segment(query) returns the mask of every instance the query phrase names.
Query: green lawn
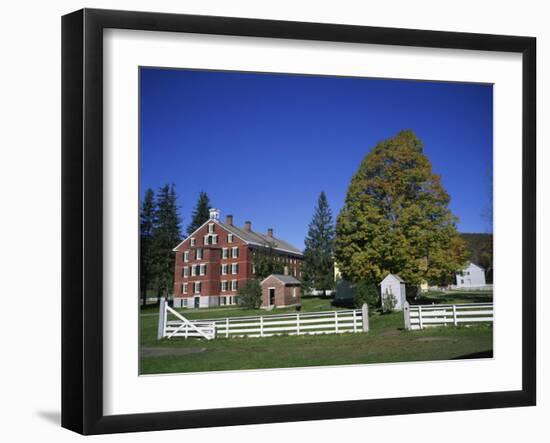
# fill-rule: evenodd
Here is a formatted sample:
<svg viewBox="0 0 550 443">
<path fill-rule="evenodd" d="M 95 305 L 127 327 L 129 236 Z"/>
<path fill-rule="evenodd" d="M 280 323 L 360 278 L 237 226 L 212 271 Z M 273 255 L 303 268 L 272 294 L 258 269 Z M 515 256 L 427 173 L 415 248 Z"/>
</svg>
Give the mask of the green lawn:
<svg viewBox="0 0 550 443">
<path fill-rule="evenodd" d="M 140 321 L 141 332 L 140 339 L 142 353 L 140 370 L 142 374 L 296 367 L 435 360 L 492 355 L 493 339 L 491 325 L 479 325 L 467 327 L 447 327 L 433 328 L 421 331 L 403 331 L 403 317 L 401 312 L 386 314 L 374 312 L 370 319 L 370 332 L 366 333 L 308 336 L 284 336 L 264 338 L 220 338 L 211 341 L 179 338 L 156 340 L 158 315 L 158 307 L 147 307 L 142 309 Z M 182 310 L 188 319 L 218 318 L 260 314 L 265 315 L 287 312 L 296 312 L 294 308 L 283 309 L 267 312 L 263 310 L 242 310 L 236 306 L 202 310 Z M 462 293 L 444 294 L 430 293 L 417 302 L 426 303 L 470 303 L 476 301 L 491 301 L 492 293 Z M 330 305 L 331 300 L 315 297 L 304 297 L 302 301 L 302 312 L 308 312 L 338 309 Z"/>
</svg>

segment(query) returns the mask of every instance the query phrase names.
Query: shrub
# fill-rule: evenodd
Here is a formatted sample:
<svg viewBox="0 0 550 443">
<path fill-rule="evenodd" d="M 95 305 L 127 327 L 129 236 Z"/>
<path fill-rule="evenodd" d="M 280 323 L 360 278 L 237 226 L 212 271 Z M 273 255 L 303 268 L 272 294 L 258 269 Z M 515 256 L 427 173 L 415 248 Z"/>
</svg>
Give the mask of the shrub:
<svg viewBox="0 0 550 443">
<path fill-rule="evenodd" d="M 257 309 L 261 306 L 262 300 L 262 290 L 259 281 L 255 279 L 251 279 L 246 282 L 238 291 L 238 304 L 242 307 L 246 309 Z"/>
<path fill-rule="evenodd" d="M 357 283 L 353 286 L 353 294 L 354 306 L 360 309 L 365 302 L 371 310 L 378 308 L 380 299 L 379 292 L 377 285 L 366 280 L 364 280 Z"/>
<path fill-rule="evenodd" d="M 382 307 L 383 311 L 389 313 L 393 312 L 397 303 L 397 299 L 396 298 L 392 292 L 389 292 L 385 294 L 384 293 L 383 298 Z"/>
</svg>

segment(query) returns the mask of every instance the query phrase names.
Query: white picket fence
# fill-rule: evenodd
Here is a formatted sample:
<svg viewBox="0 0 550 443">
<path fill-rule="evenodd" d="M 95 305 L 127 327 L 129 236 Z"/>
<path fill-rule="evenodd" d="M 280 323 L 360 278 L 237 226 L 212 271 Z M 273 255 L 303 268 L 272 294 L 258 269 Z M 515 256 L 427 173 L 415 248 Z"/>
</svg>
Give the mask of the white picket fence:
<svg viewBox="0 0 550 443">
<path fill-rule="evenodd" d="M 458 304 L 450 305 L 408 305 L 408 302 L 404 308 L 405 328 L 412 330 L 420 330 L 429 327 L 465 324 L 480 322 L 493 322 L 493 303 L 487 303 Z"/>
<path fill-rule="evenodd" d="M 352 333 L 368 331 L 368 309 L 365 304 L 364 309 L 305 313 L 278 314 L 261 316 L 231 317 L 217 319 L 195 320 L 188 320 L 165 303 L 161 303 L 158 338 L 184 337 L 185 338 L 194 337 L 210 339 L 218 337 L 228 338 L 233 337 L 268 337 L 276 335 L 302 335 Z M 170 313 L 177 318 L 173 320 L 167 319 Z"/>
</svg>

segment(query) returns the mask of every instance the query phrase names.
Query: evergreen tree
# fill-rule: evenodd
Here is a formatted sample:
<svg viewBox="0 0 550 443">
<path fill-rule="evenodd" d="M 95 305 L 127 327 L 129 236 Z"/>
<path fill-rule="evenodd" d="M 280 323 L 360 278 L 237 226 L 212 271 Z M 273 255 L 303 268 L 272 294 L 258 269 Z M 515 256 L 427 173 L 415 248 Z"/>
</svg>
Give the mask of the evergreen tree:
<svg viewBox="0 0 550 443">
<path fill-rule="evenodd" d="M 201 191 L 195 208 L 193 211 L 191 221 L 187 228 L 187 234 L 190 235 L 204 223 L 209 219 L 209 209 L 211 208 L 211 204 L 208 195 L 204 192 Z"/>
<path fill-rule="evenodd" d="M 465 244 L 456 231 L 456 219 L 448 208 L 450 198 L 442 186 L 440 176 L 433 173 L 431 163 L 424 153 L 422 143 L 411 130 L 399 132 L 395 137 L 381 142 L 364 158 L 348 189 L 345 204 L 337 218 L 335 249 L 335 256 L 344 278 L 356 282 L 364 280 L 377 284 L 388 272 L 398 274 L 409 283 L 419 285 L 423 280 L 440 285 L 450 280 L 455 272 L 463 266 L 466 260 Z"/>
<path fill-rule="evenodd" d="M 153 189 L 146 190 L 140 210 L 140 294 L 142 299 L 142 303 L 145 307 L 147 298 L 147 291 L 150 287 L 154 279 L 154 244 L 155 216 L 155 202 Z"/>
<path fill-rule="evenodd" d="M 305 244 L 303 268 L 303 283 L 305 288 L 310 289 L 322 290 L 325 296 L 327 290 L 334 288 L 334 237 L 335 233 L 332 215 L 325 193 L 321 191 L 314 213 L 313 218 L 309 225 L 308 233 L 305 239 Z"/>
<path fill-rule="evenodd" d="M 161 187 L 157 194 L 157 205 L 155 213 L 154 248 L 154 268 L 158 297 L 167 296 L 173 292 L 173 280 L 174 274 L 175 256 L 172 250 L 179 242 L 181 238 L 180 227 L 180 218 L 178 212 L 177 199 L 174 184 Z"/>
</svg>

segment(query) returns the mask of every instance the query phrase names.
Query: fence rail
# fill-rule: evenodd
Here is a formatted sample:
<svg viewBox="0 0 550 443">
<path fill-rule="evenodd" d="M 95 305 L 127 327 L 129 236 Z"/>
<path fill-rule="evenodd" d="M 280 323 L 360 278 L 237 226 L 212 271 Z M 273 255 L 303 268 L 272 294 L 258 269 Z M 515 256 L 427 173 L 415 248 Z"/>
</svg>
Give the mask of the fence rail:
<svg viewBox="0 0 550 443">
<path fill-rule="evenodd" d="M 405 328 L 412 330 L 420 330 L 428 327 L 452 325 L 457 326 L 461 324 L 481 322 L 493 322 L 493 303 L 474 303 L 472 304 L 438 305 L 410 305 L 406 304 L 404 311 L 405 323 Z"/>
<path fill-rule="evenodd" d="M 182 337 L 187 338 L 193 337 L 210 339 L 222 337 L 268 337 L 276 335 L 303 335 L 349 333 L 368 331 L 368 308 L 365 304 L 362 309 L 350 310 L 303 313 L 279 314 L 260 316 L 228 317 L 220 319 L 188 320 L 165 303 L 161 303 L 159 322 L 158 338 Z M 169 314 L 177 318 L 168 320 Z"/>
</svg>

